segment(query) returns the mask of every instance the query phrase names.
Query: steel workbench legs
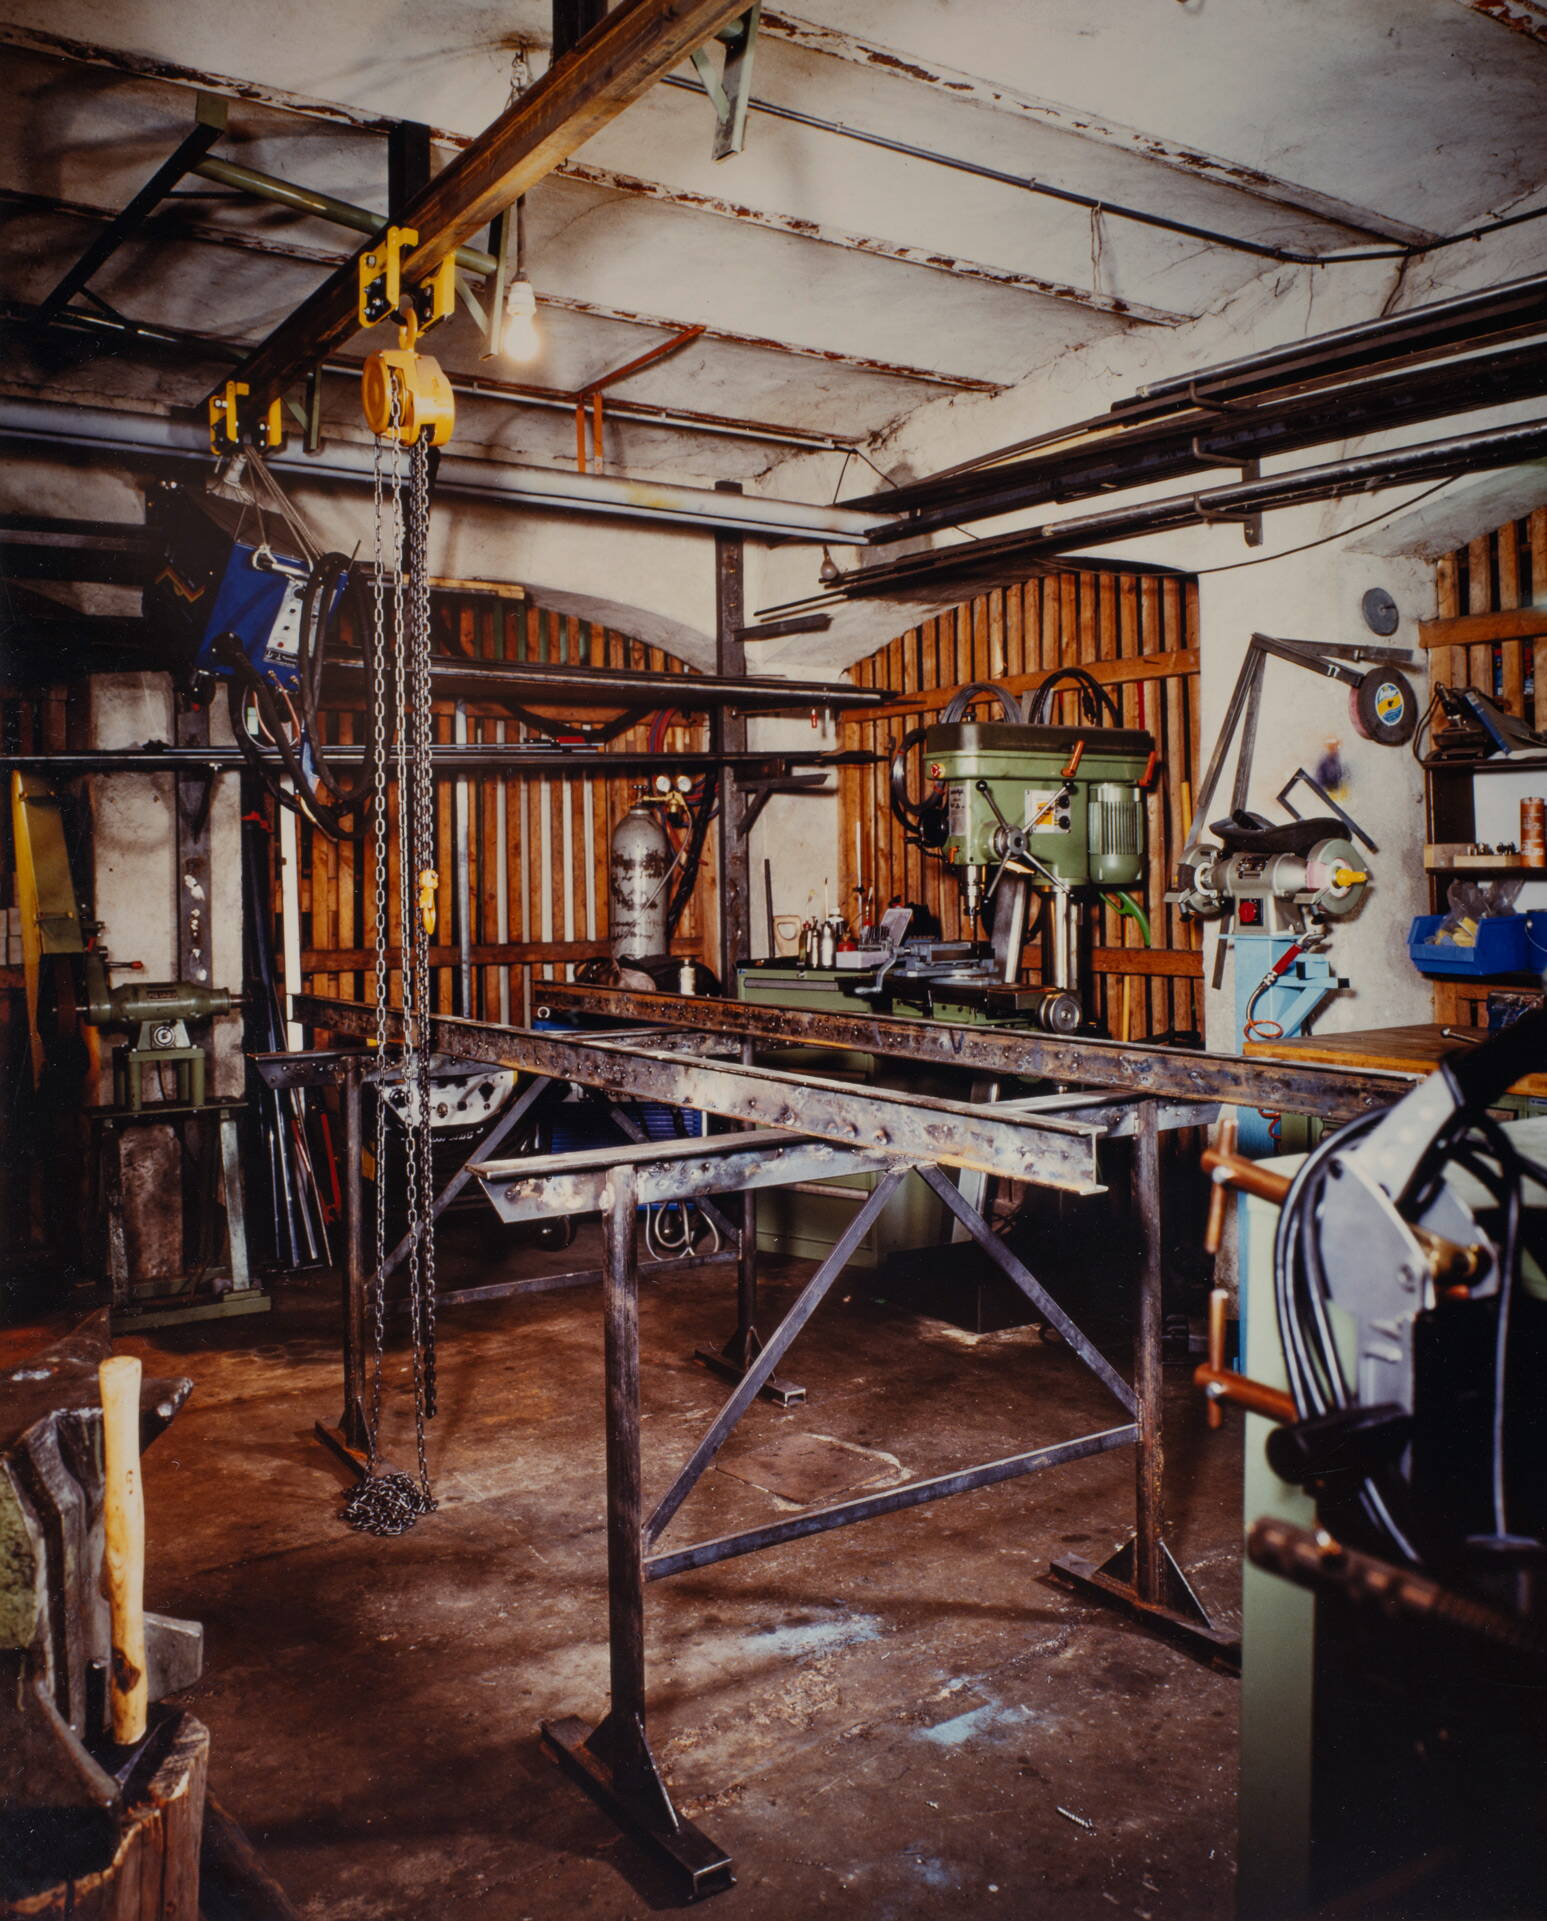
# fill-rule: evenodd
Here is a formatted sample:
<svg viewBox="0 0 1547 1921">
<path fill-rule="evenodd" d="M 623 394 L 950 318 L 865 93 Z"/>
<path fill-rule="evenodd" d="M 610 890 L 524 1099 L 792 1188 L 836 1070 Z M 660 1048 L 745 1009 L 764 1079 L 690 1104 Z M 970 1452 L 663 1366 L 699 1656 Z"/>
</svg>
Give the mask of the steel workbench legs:
<svg viewBox="0 0 1547 1921">
<path fill-rule="evenodd" d="M 1215 1628 L 1165 1543 L 1163 1503 L 1163 1244 L 1158 1133 L 1153 1103 L 1146 1101 L 1138 1107 L 1133 1166 L 1133 1191 L 1141 1238 L 1134 1378 L 1139 1433 L 1136 1454 L 1136 1526 L 1134 1535 L 1100 1566 L 1073 1555 L 1052 1563 L 1055 1577 L 1085 1595 L 1115 1607 L 1220 1666 L 1239 1670 L 1239 1640 Z"/>
<path fill-rule="evenodd" d="M 544 1749 L 619 1824 L 676 1873 L 690 1899 L 732 1886 L 731 1862 L 725 1852 L 675 1810 L 647 1738 L 644 1633 L 644 1562 L 638 1302 L 636 1251 L 637 1175 L 632 1165 L 614 1170 L 604 1194 L 604 1327 L 610 1683 L 610 1711 L 593 1731 L 573 1717 L 541 1724 Z"/>
<path fill-rule="evenodd" d="M 699 1347 L 693 1358 L 726 1380 L 739 1381 L 756 1359 L 762 1344 L 757 1328 L 758 1290 L 757 1195 L 749 1189 L 740 1195 L 737 1273 L 737 1328 L 721 1348 Z M 761 1397 L 783 1408 L 806 1400 L 805 1388 L 770 1377 L 760 1390 Z M 741 1043 L 742 1063 L 752 1065 L 755 1049 L 750 1039 Z"/>
</svg>

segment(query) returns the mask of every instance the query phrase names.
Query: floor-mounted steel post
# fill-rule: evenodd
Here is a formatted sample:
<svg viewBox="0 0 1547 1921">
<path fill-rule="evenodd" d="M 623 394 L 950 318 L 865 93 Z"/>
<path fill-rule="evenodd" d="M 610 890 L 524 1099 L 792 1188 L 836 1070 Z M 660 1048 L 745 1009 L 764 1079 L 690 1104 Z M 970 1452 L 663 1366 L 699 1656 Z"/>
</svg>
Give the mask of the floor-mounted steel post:
<svg viewBox="0 0 1547 1921">
<path fill-rule="evenodd" d="M 344 1402 L 339 1427 L 347 1447 L 364 1450 L 367 1440 L 365 1416 L 366 1374 L 366 1283 L 363 1176 L 363 1063 L 346 1074 L 343 1085 L 345 1178 L 344 1191 L 346 1257 L 342 1287 Z"/>
<path fill-rule="evenodd" d="M 1154 1104 L 1145 1101 L 1138 1110 L 1132 1162 L 1133 1207 L 1140 1234 L 1139 1282 L 1137 1291 L 1134 1382 L 1137 1404 L 1135 1582 L 1141 1601 L 1152 1606 L 1166 1599 L 1163 1569 L 1164 1395 L 1163 1350 L 1163 1263 L 1159 1145 Z"/>
<path fill-rule="evenodd" d="M 368 1278 L 365 1253 L 364 1191 L 362 1165 L 364 1144 L 363 1079 L 371 1064 L 370 1056 L 339 1060 L 334 1078 L 341 1089 L 342 1121 L 344 1256 L 340 1282 L 342 1389 L 342 1408 L 337 1424 L 331 1427 L 319 1419 L 314 1426 L 315 1436 L 350 1470 L 360 1476 L 367 1472 L 368 1429 L 366 1419 Z"/>
<path fill-rule="evenodd" d="M 645 1595 L 637 1258 L 636 1254 L 637 1172 L 631 1164 L 613 1171 L 603 1197 L 604 1271 L 604 1333 L 610 1701 L 608 1714 L 593 1731 L 574 1718 L 541 1724 L 544 1749 L 616 1821 L 652 1852 L 679 1880 L 692 1899 L 733 1885 L 730 1857 L 676 1811 L 650 1750 L 646 1726 Z"/>
<path fill-rule="evenodd" d="M 1116 1607 L 1219 1666 L 1239 1669 L 1239 1639 L 1216 1628 L 1165 1543 L 1163 1503 L 1164 1475 L 1163 1421 L 1164 1405 L 1163 1328 L 1164 1243 L 1159 1139 L 1155 1104 L 1147 1100 L 1137 1105 L 1132 1178 L 1133 1211 L 1139 1235 L 1133 1391 L 1138 1432 L 1136 1446 L 1136 1518 L 1134 1535 L 1100 1566 L 1070 1555 L 1051 1564 L 1055 1576 L 1084 1595 Z"/>
<path fill-rule="evenodd" d="M 695 1351 L 695 1359 L 725 1379 L 738 1381 L 755 1360 L 762 1344 L 758 1331 L 758 1275 L 757 1194 L 749 1189 L 741 1193 L 737 1229 L 737 1323 L 734 1333 L 722 1348 L 701 1347 Z M 806 1400 L 805 1388 L 770 1377 L 761 1390 L 762 1398 L 784 1407 Z M 754 1065 L 755 1042 L 744 1038 L 739 1049 L 743 1065 Z"/>
</svg>

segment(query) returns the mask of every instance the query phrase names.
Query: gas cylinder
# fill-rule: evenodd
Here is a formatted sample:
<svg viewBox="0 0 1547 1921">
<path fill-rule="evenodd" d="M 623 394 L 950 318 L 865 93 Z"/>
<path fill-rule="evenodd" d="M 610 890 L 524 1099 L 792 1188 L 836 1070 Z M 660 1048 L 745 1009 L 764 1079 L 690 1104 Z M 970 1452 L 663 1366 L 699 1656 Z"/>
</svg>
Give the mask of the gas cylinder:
<svg viewBox="0 0 1547 1921">
<path fill-rule="evenodd" d="M 611 953 L 618 961 L 664 955 L 667 948 L 667 877 L 672 861 L 671 845 L 653 809 L 641 799 L 619 820 L 611 835 L 609 889 L 609 933 Z"/>
</svg>

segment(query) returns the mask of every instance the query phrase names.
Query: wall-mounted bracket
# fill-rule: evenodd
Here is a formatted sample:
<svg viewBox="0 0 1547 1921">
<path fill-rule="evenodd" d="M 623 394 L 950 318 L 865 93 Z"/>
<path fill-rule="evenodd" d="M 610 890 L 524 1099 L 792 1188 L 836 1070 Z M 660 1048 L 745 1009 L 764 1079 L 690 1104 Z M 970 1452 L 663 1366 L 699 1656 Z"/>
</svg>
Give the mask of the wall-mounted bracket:
<svg viewBox="0 0 1547 1921">
<path fill-rule="evenodd" d="M 745 13 L 732 21 L 715 36 L 725 47 L 721 73 L 716 73 L 708 46 L 699 46 L 690 57 L 717 116 L 711 156 L 717 161 L 741 152 L 745 144 L 746 125 L 751 96 L 753 60 L 762 4 L 760 0 Z"/>
</svg>

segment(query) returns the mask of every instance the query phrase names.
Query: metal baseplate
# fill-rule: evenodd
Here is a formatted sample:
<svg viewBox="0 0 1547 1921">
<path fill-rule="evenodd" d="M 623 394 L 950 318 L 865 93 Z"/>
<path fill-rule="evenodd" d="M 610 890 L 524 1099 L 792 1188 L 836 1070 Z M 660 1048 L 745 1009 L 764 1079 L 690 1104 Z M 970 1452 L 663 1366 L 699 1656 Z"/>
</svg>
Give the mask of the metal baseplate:
<svg viewBox="0 0 1547 1921">
<path fill-rule="evenodd" d="M 754 1341 L 750 1353 L 738 1337 L 734 1336 L 722 1348 L 700 1347 L 694 1351 L 694 1360 L 728 1382 L 739 1385 L 761 1344 Z M 780 1407 L 788 1407 L 806 1401 L 806 1389 L 771 1375 L 760 1390 L 760 1398 Z"/>
<path fill-rule="evenodd" d="M 1133 1619 L 1224 1672 L 1239 1673 L 1241 1664 L 1240 1638 L 1216 1628 L 1164 1542 L 1158 1542 L 1163 1596 L 1155 1601 L 1141 1597 L 1136 1578 L 1136 1541 L 1130 1538 L 1099 1566 L 1078 1556 L 1067 1556 L 1050 1564 L 1050 1572 L 1057 1581 L 1082 1595 L 1125 1612 Z"/>
<path fill-rule="evenodd" d="M 631 1765 L 625 1768 L 597 1751 L 610 1748 L 607 1737 L 613 1726 L 611 1716 L 594 1731 L 573 1716 L 539 1724 L 543 1749 L 596 1803 L 611 1820 L 640 1843 L 671 1876 L 685 1900 L 694 1901 L 728 1890 L 735 1884 L 731 1857 L 691 1822 L 675 1811 L 641 1732 L 623 1734 Z"/>
</svg>

